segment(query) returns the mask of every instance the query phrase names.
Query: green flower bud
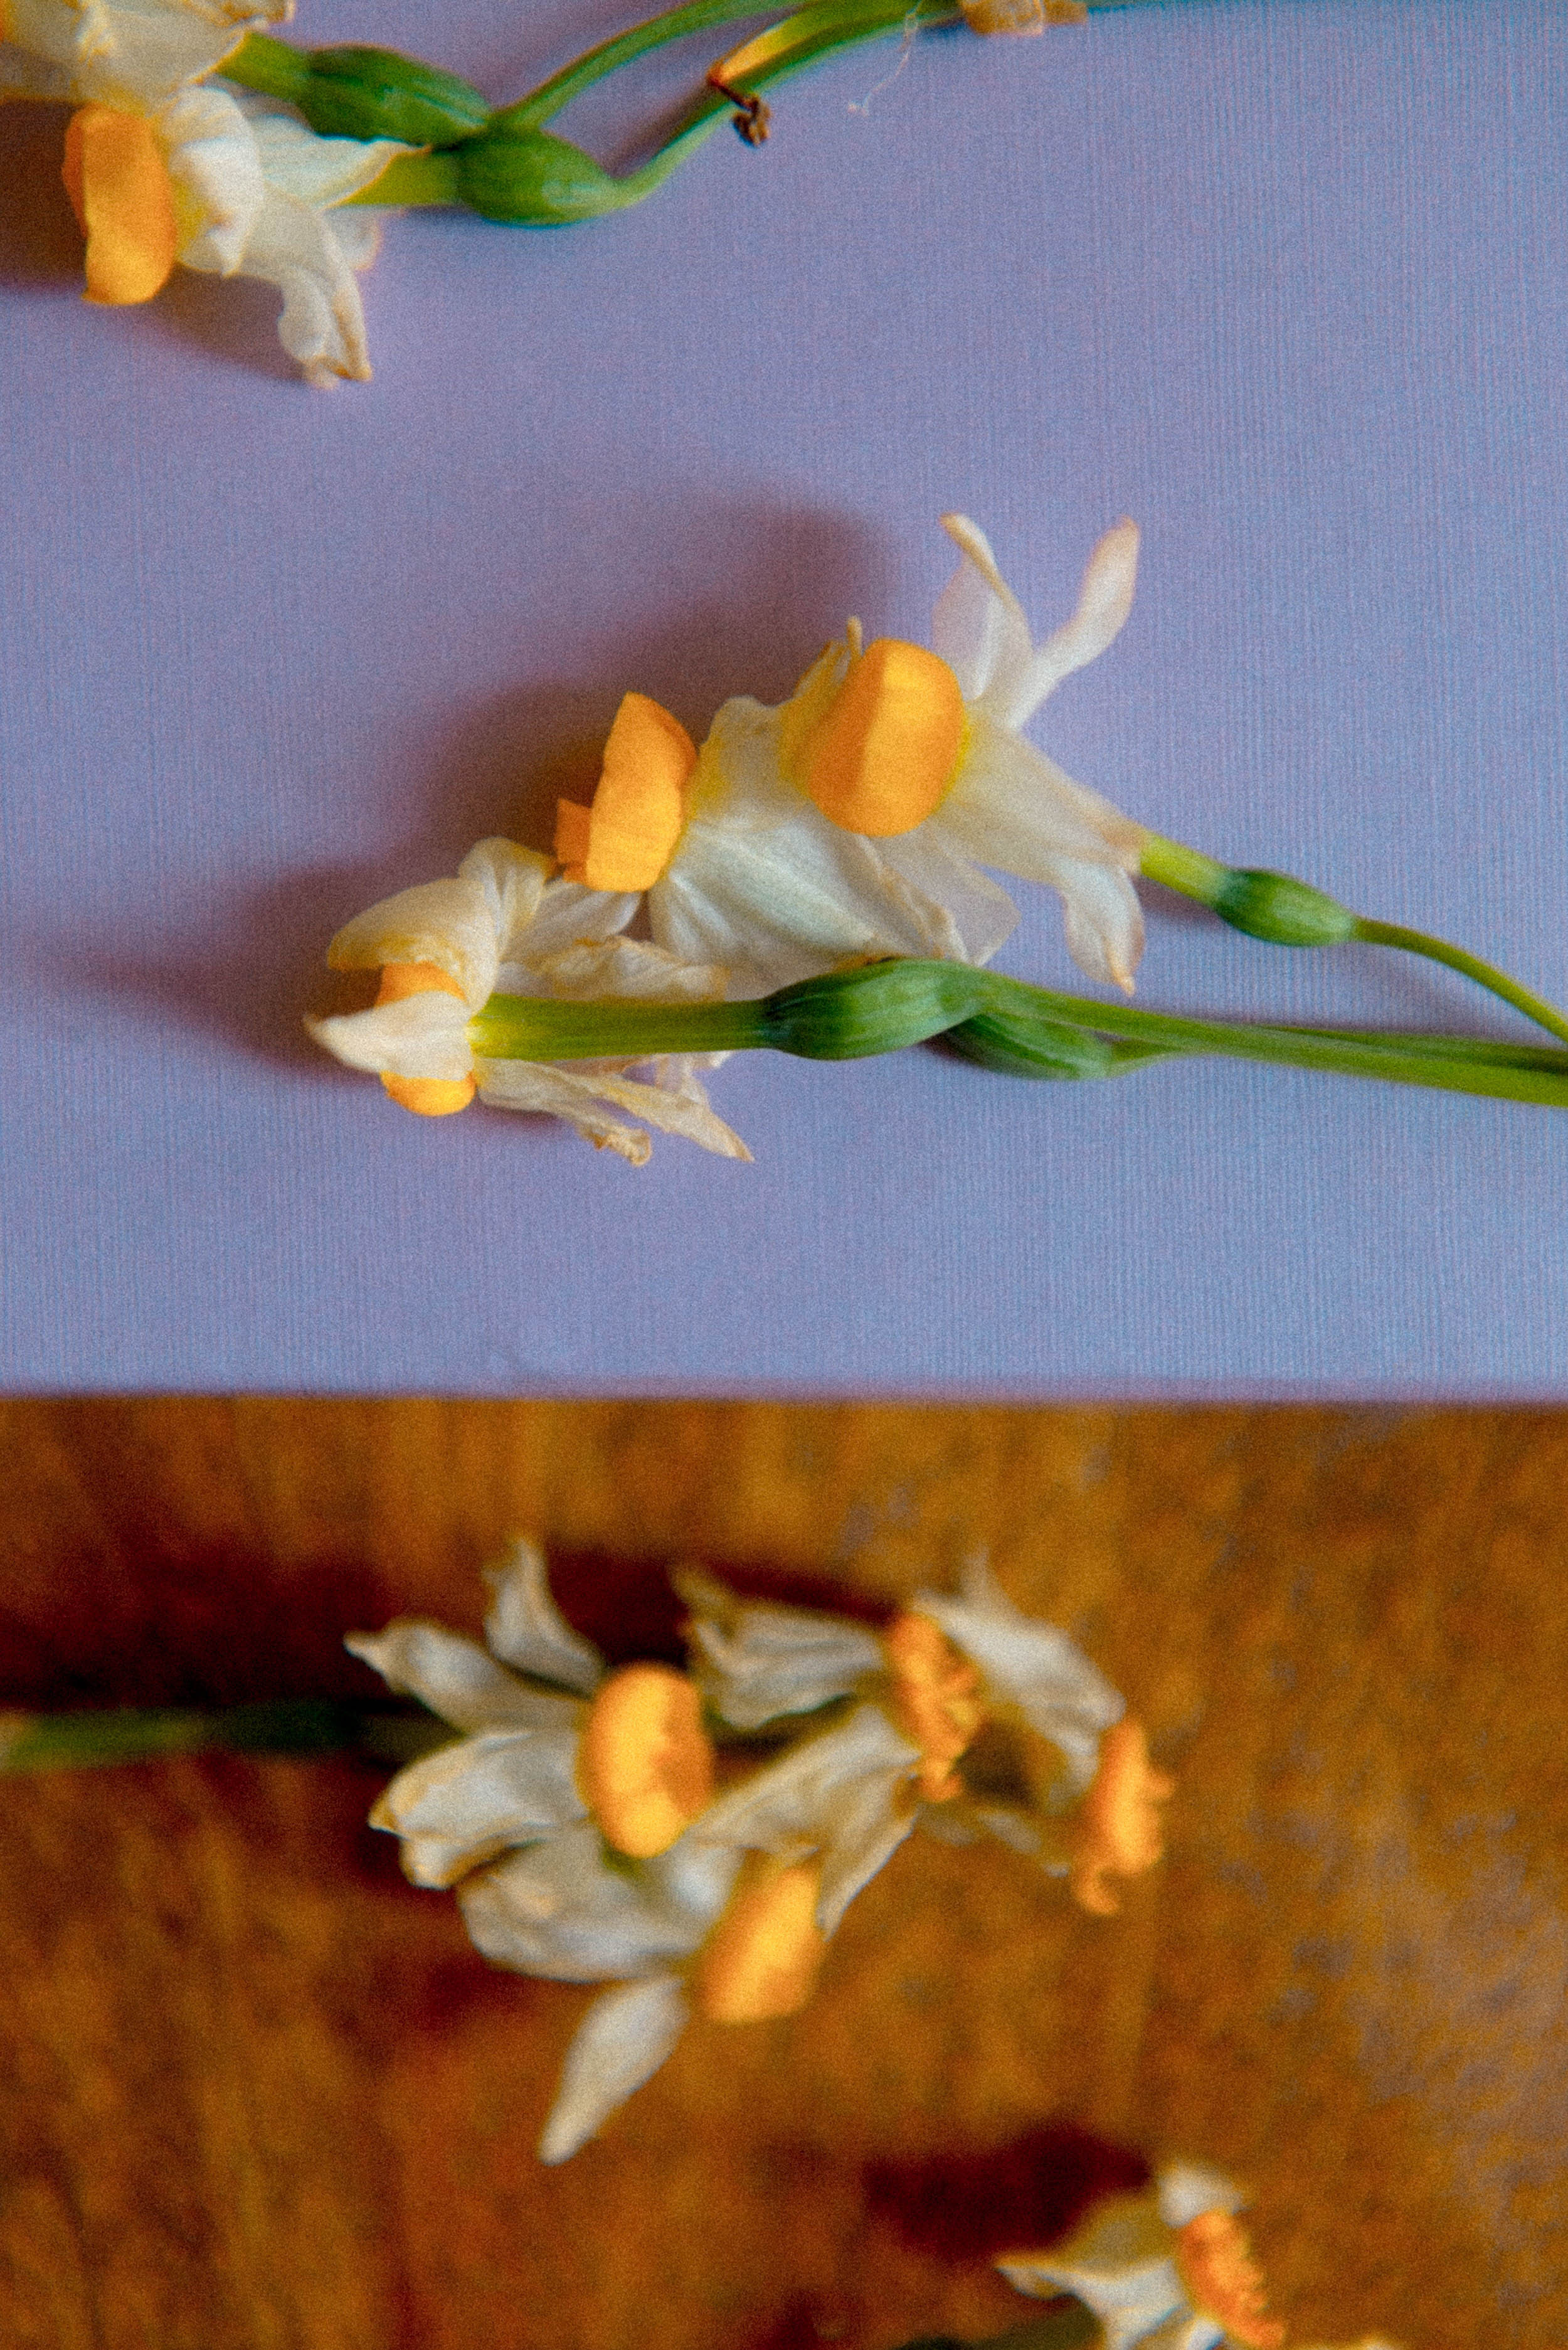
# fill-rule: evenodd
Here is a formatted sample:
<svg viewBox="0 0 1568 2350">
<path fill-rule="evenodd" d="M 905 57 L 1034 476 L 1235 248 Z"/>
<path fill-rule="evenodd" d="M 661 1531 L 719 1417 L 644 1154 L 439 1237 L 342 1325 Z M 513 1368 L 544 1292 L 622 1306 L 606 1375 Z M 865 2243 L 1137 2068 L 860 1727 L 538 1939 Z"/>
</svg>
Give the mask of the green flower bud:
<svg viewBox="0 0 1568 2350">
<path fill-rule="evenodd" d="M 1323 892 L 1290 877 L 1261 869 L 1229 869 L 1210 903 L 1222 920 L 1247 934 L 1270 942 L 1300 947 L 1318 947 L 1344 942 L 1358 935 L 1358 920 L 1353 913 Z"/>
<path fill-rule="evenodd" d="M 626 187 L 583 150 L 548 131 L 496 116 L 485 130 L 455 150 L 457 199 L 485 218 L 500 223 L 535 225 L 567 225 L 623 207 L 629 200 Z"/>
<path fill-rule="evenodd" d="M 993 1073 L 1040 1079 L 1076 1080 L 1110 1077 L 1152 1059 L 1165 1057 L 1166 1047 L 1117 1042 L 1042 1017 L 990 1011 L 952 1027 L 942 1041 L 963 1057 Z"/>
<path fill-rule="evenodd" d="M 302 52 L 267 36 L 253 35 L 223 69 L 229 78 L 294 103 L 317 134 L 365 140 L 389 139 L 420 148 L 449 149 L 483 128 L 492 111 L 482 94 L 459 78 L 392 51 L 372 47 L 328 47 Z"/>
<path fill-rule="evenodd" d="M 882 1054 L 928 1040 L 979 1011 L 988 1000 L 989 974 L 962 963 L 895 960 L 868 964 L 854 971 L 827 973 L 781 990 L 753 1007 L 763 1018 L 759 1042 L 801 1057 L 833 1060 Z"/>
</svg>

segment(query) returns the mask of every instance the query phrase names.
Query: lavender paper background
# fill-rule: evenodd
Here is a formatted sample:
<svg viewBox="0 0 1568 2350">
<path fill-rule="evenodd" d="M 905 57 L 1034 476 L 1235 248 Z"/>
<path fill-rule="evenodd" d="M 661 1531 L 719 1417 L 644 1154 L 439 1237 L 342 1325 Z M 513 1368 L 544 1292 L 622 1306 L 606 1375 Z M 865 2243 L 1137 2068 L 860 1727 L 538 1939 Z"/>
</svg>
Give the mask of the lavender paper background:
<svg viewBox="0 0 1568 2350">
<path fill-rule="evenodd" d="M 274 343 L 270 292 L 186 277 L 147 310 L 106 316 L 80 304 L 54 113 L 0 108 L 0 823 L 5 941 L 0 1040 L 0 1382 L 9 1388 L 1547 1397 L 1568 1389 L 1568 1124 L 1552 1113 L 1210 1064 L 1078 1088 L 1010 1084 L 923 1054 L 836 1069 L 748 1056 L 718 1075 L 714 1098 L 757 1153 L 745 1168 L 665 1141 L 639 1173 L 550 1127 L 492 1113 L 414 1122 L 302 1040 L 328 934 L 376 896 L 443 871 L 489 830 L 536 840 L 628 685 L 664 698 L 696 733 L 732 691 L 778 698 L 849 609 L 877 630 L 919 636 L 950 565 L 935 516 L 954 504 L 981 518 L 1038 621 L 1063 616 L 1093 538 L 1124 511 L 1146 531 L 1138 607 L 1119 644 L 1052 702 L 1038 732 L 1056 758 L 1149 822 L 1222 855 L 1297 869 L 1371 911 L 1428 924 L 1568 996 L 1564 720 L 1568 17 L 1558 0 L 1194 0 L 1108 16 L 1030 44 L 925 38 L 886 88 L 896 46 L 846 59 L 784 92 L 765 155 L 722 135 L 659 199 L 607 225 L 533 235 L 434 215 L 397 220 L 365 287 L 377 381 L 322 397 L 296 385 Z M 1415 1024 L 1490 1017 L 1461 986 L 1366 953 L 1293 957 L 1237 938 L 1152 891 L 1145 1003 Z M 604 0 L 304 1 L 297 36 L 400 42 L 507 96 L 625 16 Z M 567 120 L 608 155 L 701 64 L 691 58 Z M 1054 899 L 1029 890 L 1008 969 L 1070 984 Z"/>
</svg>

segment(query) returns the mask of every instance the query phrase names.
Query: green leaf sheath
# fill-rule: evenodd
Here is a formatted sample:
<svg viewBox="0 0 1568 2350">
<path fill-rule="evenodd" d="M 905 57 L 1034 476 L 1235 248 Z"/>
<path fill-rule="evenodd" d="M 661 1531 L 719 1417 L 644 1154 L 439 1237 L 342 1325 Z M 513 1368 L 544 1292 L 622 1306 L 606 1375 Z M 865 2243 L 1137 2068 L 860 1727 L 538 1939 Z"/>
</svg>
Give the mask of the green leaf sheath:
<svg viewBox="0 0 1568 2350">
<path fill-rule="evenodd" d="M 1363 918 L 1321 891 L 1289 876 L 1261 869 L 1232 868 L 1175 842 L 1150 834 L 1140 855 L 1141 873 L 1207 906 L 1231 927 L 1263 941 L 1295 947 L 1319 947 L 1353 941 L 1397 949 L 1438 963 L 1467 977 L 1555 1036 L 1568 1043 L 1568 1018 L 1551 1003 L 1497 967 L 1438 938 L 1408 928 Z"/>
<path fill-rule="evenodd" d="M 844 1059 L 885 1053 L 945 1035 L 965 1056 L 1010 1074 L 1063 1077 L 1114 1075 L 1153 1057 L 1212 1055 L 1568 1107 L 1568 1052 L 1482 1039 L 1192 1019 L 1051 991 L 965 964 L 909 960 L 880 962 L 810 980 L 752 1003 L 657 1005 L 609 999 L 577 1003 L 496 995 L 470 1021 L 469 1037 L 480 1059 L 583 1060 L 680 1053 L 770 1048 L 813 1059 Z"/>
<path fill-rule="evenodd" d="M 421 1707 L 371 1707 L 334 1700 L 291 1699 L 216 1709 L 170 1708 L 85 1710 L 56 1715 L 0 1714 L 0 1772 L 110 1766 L 213 1751 L 308 1756 L 351 1751 L 396 1767 L 452 1741 L 452 1729 Z"/>
</svg>

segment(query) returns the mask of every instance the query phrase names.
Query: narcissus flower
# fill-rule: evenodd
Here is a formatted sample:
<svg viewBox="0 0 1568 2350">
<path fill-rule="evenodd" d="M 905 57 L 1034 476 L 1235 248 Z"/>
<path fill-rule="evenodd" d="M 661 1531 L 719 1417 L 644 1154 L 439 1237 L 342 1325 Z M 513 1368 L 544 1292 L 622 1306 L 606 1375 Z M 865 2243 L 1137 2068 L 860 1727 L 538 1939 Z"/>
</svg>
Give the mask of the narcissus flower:
<svg viewBox="0 0 1568 2350">
<path fill-rule="evenodd" d="M 87 299 L 109 306 L 139 304 L 159 293 L 177 262 L 202 272 L 254 276 L 277 286 L 285 296 L 279 338 L 312 383 L 369 376 L 363 314 L 353 273 L 373 259 L 379 233 L 372 214 L 337 210 L 375 184 L 394 157 L 410 151 L 395 141 L 320 139 L 287 110 L 207 82 L 254 30 L 287 19 L 292 0 L 228 5 L 219 0 L 3 0 L 0 18 L 0 95 L 60 100 L 77 108 L 67 129 L 63 178 L 86 239 Z"/>
<path fill-rule="evenodd" d="M 755 995 L 856 958 L 901 954 L 986 962 L 1017 922 L 1013 900 L 980 868 L 989 865 L 1057 889 L 1064 902 L 1070 951 L 1090 976 L 1130 989 L 1142 945 L 1141 914 L 1130 881 L 1147 833 L 1028 744 L 1020 731 L 1056 685 L 1110 645 L 1131 608 L 1138 536 L 1130 522 L 1116 525 L 1093 551 L 1074 617 L 1038 648 L 981 531 L 963 516 L 944 519 L 965 563 L 936 607 L 933 650 L 888 638 L 865 645 L 857 621 L 818 658 L 787 702 L 772 708 L 742 697 L 724 703 L 700 751 L 660 706 L 633 694 L 622 703 L 591 809 L 562 803 L 556 846 L 568 874 L 590 886 L 646 890 L 653 939 L 681 958 L 727 966 L 732 994 Z"/>
<path fill-rule="evenodd" d="M 1247 2199 L 1216 2171 L 1182 2164 L 1164 2171 L 1153 2194 L 1104 2203 L 1080 2234 L 1046 2253 L 1021 2252 L 1003 2258 L 996 2265 L 1019 2291 L 1042 2297 L 1070 2291 L 1087 2305 L 1104 2328 L 1106 2350 L 1127 2350 L 1146 2343 L 1164 2350 L 1282 2350 L 1286 2328 L 1268 2314 L 1263 2282 L 1237 2215 Z"/>
<path fill-rule="evenodd" d="M 454 1887 L 477 1948 L 497 1964 L 548 1979 L 618 1985 L 593 2005 L 573 2042 L 538 2151 L 548 2163 L 566 2158 L 665 2061 L 693 2012 L 723 2022 L 793 2014 L 810 1996 L 827 1943 L 818 1919 L 821 1835 L 811 1819 L 795 1852 L 774 1858 L 697 1829 L 711 1794 L 714 1764 L 693 1683 L 665 1665 L 631 1665 L 613 1673 L 556 1610 L 540 1554 L 521 1541 L 493 1581 L 485 1647 L 422 1620 L 399 1619 L 379 1635 L 350 1635 L 348 1648 L 465 1734 L 398 1774 L 371 1814 L 372 1824 L 400 1836 L 405 1871 L 420 1886 Z"/>
<path fill-rule="evenodd" d="M 919 1592 L 883 1631 L 808 1612 L 740 1600 L 709 1577 L 691 1571 L 677 1579 L 690 1607 L 693 1672 L 717 1716 L 751 1730 L 854 1696 L 863 1701 L 846 1723 L 800 1747 L 774 1792 L 799 1783 L 819 1815 L 840 1824 L 825 1858 L 824 1924 L 828 1924 L 917 1824 L 961 1838 L 976 1829 L 1044 1859 L 1068 1876 L 1075 1898 L 1100 1915 L 1118 1907 L 1112 1880 L 1152 1866 L 1164 1850 L 1159 1811 L 1174 1783 L 1149 1767 L 1146 1740 L 1116 1690 L 1063 1633 L 1018 1611 L 980 1563 L 971 1563 L 961 1596 Z M 785 1808 L 763 1814 L 752 1789 L 721 1798 L 701 1826 L 778 1850 L 800 1831 Z"/>
<path fill-rule="evenodd" d="M 348 1066 L 379 1074 L 391 1097 L 420 1115 L 441 1116 L 462 1108 L 475 1097 L 499 1107 L 563 1117 L 584 1137 L 639 1164 L 649 1156 L 649 1126 L 679 1134 L 718 1154 L 746 1159 L 745 1146 L 711 1110 L 694 1064 L 682 1055 L 656 1061 L 654 1083 L 633 1082 L 624 1072 L 635 1063 L 548 1064 L 477 1058 L 469 1036 L 469 1021 L 495 992 L 583 999 L 616 995 L 649 1001 L 701 1001 L 723 993 L 723 973 L 683 964 L 656 947 L 619 936 L 636 908 L 635 896 L 550 880 L 551 860 L 502 838 L 479 843 L 452 879 L 409 889 L 357 917 L 332 940 L 327 962 L 337 970 L 380 968 L 380 993 L 374 1009 L 306 1023 L 314 1039 Z M 630 1113 L 644 1124 L 629 1125 L 616 1111 Z"/>
</svg>

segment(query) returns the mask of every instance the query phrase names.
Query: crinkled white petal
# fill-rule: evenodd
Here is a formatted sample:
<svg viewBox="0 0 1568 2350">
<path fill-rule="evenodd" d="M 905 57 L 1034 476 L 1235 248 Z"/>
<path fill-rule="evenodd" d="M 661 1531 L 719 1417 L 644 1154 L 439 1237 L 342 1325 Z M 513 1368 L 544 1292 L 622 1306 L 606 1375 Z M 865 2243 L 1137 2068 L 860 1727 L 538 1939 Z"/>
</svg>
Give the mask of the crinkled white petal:
<svg viewBox="0 0 1568 2350">
<path fill-rule="evenodd" d="M 547 1731 L 577 1726 L 584 1711 L 579 1700 L 532 1690 L 497 1663 L 478 1643 L 422 1618 L 398 1618 L 378 1634 L 349 1634 L 344 1645 L 381 1674 L 392 1689 L 411 1694 L 457 1729 L 473 1732 L 498 1727 Z"/>
<path fill-rule="evenodd" d="M 551 956 L 587 941 L 603 941 L 624 931 L 641 901 L 638 893 L 597 890 L 557 879 L 547 883 L 530 919 L 525 936 L 520 932 L 503 942 L 503 959 L 528 960 Z M 549 860 L 540 859 L 549 870 Z"/>
<path fill-rule="evenodd" d="M 553 860 L 504 837 L 492 837 L 482 840 L 462 859 L 456 879 L 462 886 L 482 890 L 496 961 L 524 950 L 534 937 L 537 924 L 551 897 Z M 474 962 L 473 985 L 484 983 L 486 994 L 494 992 L 499 982 L 487 948 Z"/>
<path fill-rule="evenodd" d="M 369 380 L 371 375 L 361 299 L 353 272 L 327 216 L 305 202 L 270 186 L 240 265 L 240 274 L 275 285 L 285 297 L 278 328 L 280 342 L 312 384 L 322 389 L 340 379 Z"/>
<path fill-rule="evenodd" d="M 1246 2197 L 1232 2179 L 1209 2166 L 1188 2163 L 1171 2165 L 1159 2173 L 1157 2192 L 1158 2208 L 1167 2226 L 1178 2230 L 1209 2212 L 1219 2211 L 1232 2215 L 1245 2208 Z"/>
<path fill-rule="evenodd" d="M 661 1882 L 639 1865 L 609 1866 L 598 1830 L 587 1825 L 565 1829 L 544 1842 L 511 1855 L 463 1881 L 457 1892 L 470 1936 L 485 1957 L 516 1970 L 559 1980 L 587 1981 L 646 1976 L 692 1954 L 712 1920 L 681 1908 L 665 1898 Z"/>
<path fill-rule="evenodd" d="M 642 1126 L 628 1126 L 610 1113 L 616 1107 L 661 1130 L 677 1134 L 718 1155 L 744 1159 L 751 1156 L 742 1141 L 704 1104 L 680 1097 L 662 1088 L 601 1073 L 587 1074 L 567 1067 L 514 1060 L 481 1060 L 475 1063 L 482 1099 L 494 1106 L 564 1118 L 586 1139 L 612 1149 L 633 1164 L 644 1164 L 650 1153 L 649 1138 Z"/>
<path fill-rule="evenodd" d="M 1132 2345 L 1145 2342 L 1169 2320 L 1189 2324 L 1193 2315 L 1175 2262 L 1168 2257 L 1143 2257 L 1115 2266 L 1083 2259 L 1065 2247 L 1044 2254 L 1022 2253 L 1000 2260 L 994 2264 L 1019 2292 L 1046 2299 L 1061 2292 L 1072 2293 L 1090 2309 L 1104 2328 L 1106 2350 L 1132 2350 Z M 1211 2340 L 1221 2341 L 1223 2334 L 1214 2333 Z"/>
<path fill-rule="evenodd" d="M 412 1882 L 441 1887 L 513 1846 L 526 1844 L 587 1816 L 575 1777 L 577 1741 L 574 1728 L 484 1732 L 421 1758 L 395 1776 L 370 1814 L 371 1825 L 404 1838 L 403 1864 Z"/>
<path fill-rule="evenodd" d="M 668 2059 L 690 2018 L 683 1987 L 676 1976 L 665 1975 L 608 1992 L 594 2003 L 567 2051 L 556 2098 L 537 2147 L 539 2160 L 552 2166 L 567 2158 L 597 2132 L 608 2116 Z"/>
<path fill-rule="evenodd" d="M 1139 537 L 1137 526 L 1126 518 L 1103 536 L 1090 554 L 1074 617 L 1043 643 L 1016 679 L 1004 685 L 1000 676 L 985 698 L 985 709 L 1004 726 L 1022 727 L 1063 679 L 1105 652 L 1119 632 L 1130 612 L 1136 588 Z"/>
<path fill-rule="evenodd" d="M 499 960 L 498 900 L 488 868 L 412 887 L 372 906 L 341 929 L 330 942 L 327 960 L 332 969 L 374 968 L 388 963 L 421 962 L 433 964 L 458 980 L 469 1012 L 479 1010 L 493 993 Z"/>
<path fill-rule="evenodd" d="M 239 47 L 250 32 L 287 20 L 292 0 L 265 0 L 264 5 L 202 5 L 183 0 L 107 0 L 105 11 L 111 36 L 109 42 L 80 63 L 73 95 L 78 102 L 96 102 L 133 111 L 155 112 L 177 89 L 214 71 Z"/>
<path fill-rule="evenodd" d="M 729 972 L 731 995 L 747 997 L 771 992 L 859 956 L 955 956 L 959 942 L 942 907 L 921 899 L 877 856 L 873 843 L 830 825 L 805 803 L 797 800 L 794 820 L 763 830 L 694 821 L 688 826 L 674 861 L 647 897 L 654 941 L 684 962 L 723 965 Z"/>
<path fill-rule="evenodd" d="M 604 1676 L 604 1661 L 596 1647 L 568 1626 L 552 1597 L 545 1556 L 534 1543 L 518 1537 L 503 1565 L 485 1571 L 493 1597 L 485 1619 L 486 1642 L 492 1653 L 505 1665 L 591 1697 Z"/>
<path fill-rule="evenodd" d="M 114 36 L 107 0 L 5 0 L 0 8 L 0 61 L 12 47 L 32 58 L 56 67 L 72 68 L 111 48 Z"/>
<path fill-rule="evenodd" d="M 604 941 L 584 940 L 548 955 L 531 956 L 525 968 L 544 992 L 557 999 L 582 1001 L 605 996 L 618 996 L 647 1002 L 673 1003 L 720 1001 L 724 997 L 728 974 L 722 966 L 688 963 L 650 942 L 617 936 Z"/>
<path fill-rule="evenodd" d="M 432 991 L 356 1014 L 306 1018 L 305 1025 L 314 1040 L 347 1066 L 375 1073 L 414 1078 L 460 1079 L 472 1072 L 475 1064 L 468 1035 L 469 1008 L 444 992 Z"/>
<path fill-rule="evenodd" d="M 694 1841 L 725 1843 L 777 1855 L 822 1849 L 840 1814 L 831 1809 L 841 1791 L 854 1783 L 892 1774 L 911 1775 L 919 1767 L 919 1751 L 904 1739 L 877 1706 L 866 1703 L 837 1728 L 804 1740 L 782 1757 L 714 1801 L 687 1833 Z"/>
<path fill-rule="evenodd" d="M 1081 1790 L 1091 1783 L 1097 1763 L 1099 1737 L 1126 1712 L 1124 1699 L 1066 1635 L 1004 1603 L 982 1607 L 964 1599 L 921 1591 L 909 1602 L 911 1610 L 929 1617 L 981 1669 L 990 1699 L 1012 1706 L 1029 1726 L 1061 1749 Z"/>
<path fill-rule="evenodd" d="M 885 1663 L 880 1641 L 865 1627 L 837 1618 L 763 1603 L 740 1601 L 721 1584 L 697 1570 L 686 1569 L 671 1576 L 677 1591 L 692 1612 L 688 1636 L 694 1647 L 693 1671 L 701 1690 L 722 1719 L 741 1729 L 754 1729 L 782 1715 L 807 1712 L 850 1692 L 866 1676 L 880 1672 Z"/>
<path fill-rule="evenodd" d="M 317 211 L 336 206 L 370 189 L 395 158 L 418 151 L 390 140 L 364 140 L 322 136 L 308 128 L 293 110 L 262 96 L 248 93 L 240 102 L 252 124 L 269 187 Z"/>
<path fill-rule="evenodd" d="M 180 259 L 189 266 L 229 276 L 238 268 L 266 196 L 260 153 L 248 121 L 232 96 L 215 88 L 194 86 L 182 90 L 159 115 L 156 127 L 175 192 L 176 217 L 181 229 Z"/>
<path fill-rule="evenodd" d="M 974 702 L 996 686 L 1004 695 L 1015 690 L 1033 657 L 1033 636 L 1020 604 L 1001 574 L 986 535 L 969 517 L 956 513 L 942 516 L 942 527 L 960 547 L 964 560 L 939 599 L 932 617 L 931 647 L 955 671 L 965 702 Z"/>
</svg>

